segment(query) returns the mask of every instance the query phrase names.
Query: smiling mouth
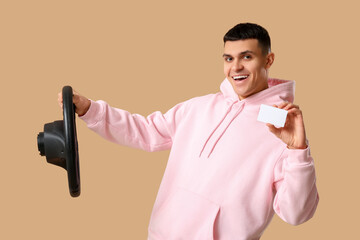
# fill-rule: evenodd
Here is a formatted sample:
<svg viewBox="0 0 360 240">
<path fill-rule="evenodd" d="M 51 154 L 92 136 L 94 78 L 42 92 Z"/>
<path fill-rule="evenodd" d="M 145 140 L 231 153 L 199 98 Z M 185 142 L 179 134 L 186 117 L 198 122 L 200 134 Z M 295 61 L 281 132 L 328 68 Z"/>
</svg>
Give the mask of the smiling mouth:
<svg viewBox="0 0 360 240">
<path fill-rule="evenodd" d="M 233 80 L 238 81 L 242 81 L 248 78 L 250 76 L 248 75 L 235 75 L 237 76 L 232 76 Z"/>
</svg>

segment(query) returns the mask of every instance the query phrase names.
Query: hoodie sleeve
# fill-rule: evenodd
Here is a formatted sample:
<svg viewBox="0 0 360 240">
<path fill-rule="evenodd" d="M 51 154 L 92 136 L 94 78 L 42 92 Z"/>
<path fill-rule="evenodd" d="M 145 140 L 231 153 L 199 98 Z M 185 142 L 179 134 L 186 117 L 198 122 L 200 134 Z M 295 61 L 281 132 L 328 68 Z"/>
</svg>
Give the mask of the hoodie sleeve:
<svg viewBox="0 0 360 240">
<path fill-rule="evenodd" d="M 283 154 L 283 155 L 276 164 L 274 174 L 274 186 L 276 190 L 273 207 L 278 216 L 287 222 L 293 225 L 297 225 L 305 222 L 311 218 L 314 214 L 319 200 L 316 184 L 316 178 L 313 158 L 310 155 L 310 150 L 309 147 L 306 149 L 286 149 Z"/>
<path fill-rule="evenodd" d="M 172 140 L 176 127 L 176 125 L 180 119 L 180 112 L 183 104 L 181 103 L 177 105 L 164 114 L 158 111 L 153 113 L 146 117 L 136 114 L 132 114 L 127 111 L 109 106 L 107 103 L 101 100 L 97 101 L 91 101 L 91 105 L 87 113 L 79 118 L 86 122 L 88 128 L 89 128 L 107 140 L 122 145 L 130 147 L 137 148 L 150 152 L 170 149 L 172 145 Z"/>
</svg>

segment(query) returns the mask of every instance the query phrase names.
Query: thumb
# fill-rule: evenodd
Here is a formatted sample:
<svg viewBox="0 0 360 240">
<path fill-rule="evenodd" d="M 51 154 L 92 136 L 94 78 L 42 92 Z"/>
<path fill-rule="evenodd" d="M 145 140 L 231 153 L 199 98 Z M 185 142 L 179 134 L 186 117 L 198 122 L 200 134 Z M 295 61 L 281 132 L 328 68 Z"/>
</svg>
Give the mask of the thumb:
<svg viewBox="0 0 360 240">
<path fill-rule="evenodd" d="M 269 123 L 267 123 L 266 126 L 268 126 L 270 132 L 271 132 L 277 136 L 279 137 L 281 132 L 281 129 L 279 128 L 277 128 L 273 125 Z"/>
</svg>

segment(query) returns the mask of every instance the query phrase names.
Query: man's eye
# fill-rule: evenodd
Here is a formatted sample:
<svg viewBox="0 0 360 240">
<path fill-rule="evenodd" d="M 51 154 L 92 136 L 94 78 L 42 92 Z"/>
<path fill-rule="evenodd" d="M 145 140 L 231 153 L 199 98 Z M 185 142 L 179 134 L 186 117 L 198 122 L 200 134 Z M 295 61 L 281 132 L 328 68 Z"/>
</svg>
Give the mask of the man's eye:
<svg viewBox="0 0 360 240">
<path fill-rule="evenodd" d="M 228 57 L 224 59 L 226 60 L 224 61 L 228 62 L 232 61 L 232 58 L 230 57 Z"/>
<path fill-rule="evenodd" d="M 245 54 L 244 59 L 251 59 L 251 56 L 250 55 L 246 55 Z"/>
</svg>

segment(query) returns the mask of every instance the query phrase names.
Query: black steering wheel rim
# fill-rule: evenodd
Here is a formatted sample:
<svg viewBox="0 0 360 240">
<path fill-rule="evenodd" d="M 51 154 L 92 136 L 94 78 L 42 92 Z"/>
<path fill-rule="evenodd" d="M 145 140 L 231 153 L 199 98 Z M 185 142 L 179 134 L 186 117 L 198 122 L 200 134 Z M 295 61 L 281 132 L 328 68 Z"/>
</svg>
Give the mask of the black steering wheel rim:
<svg viewBox="0 0 360 240">
<path fill-rule="evenodd" d="M 72 197 L 76 197 L 80 195 L 80 180 L 79 165 L 78 146 L 76 130 L 75 113 L 75 106 L 73 103 L 73 91 L 70 86 L 66 86 L 62 88 L 63 102 L 63 115 L 64 125 L 65 145 L 66 167 L 68 175 L 68 181 L 70 194 Z"/>
</svg>

